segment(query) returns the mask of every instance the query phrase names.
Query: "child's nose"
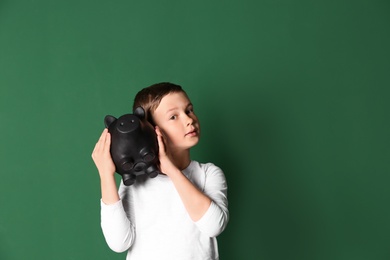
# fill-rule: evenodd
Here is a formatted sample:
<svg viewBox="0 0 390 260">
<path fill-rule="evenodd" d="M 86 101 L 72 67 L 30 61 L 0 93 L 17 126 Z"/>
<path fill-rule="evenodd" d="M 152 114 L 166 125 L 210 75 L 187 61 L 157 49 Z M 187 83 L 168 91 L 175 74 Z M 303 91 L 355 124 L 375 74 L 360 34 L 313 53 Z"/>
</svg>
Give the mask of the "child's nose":
<svg viewBox="0 0 390 260">
<path fill-rule="evenodd" d="M 192 125 L 194 121 L 193 118 L 187 115 L 186 120 L 187 120 L 186 122 L 187 124 L 186 123 L 187 126 Z"/>
</svg>

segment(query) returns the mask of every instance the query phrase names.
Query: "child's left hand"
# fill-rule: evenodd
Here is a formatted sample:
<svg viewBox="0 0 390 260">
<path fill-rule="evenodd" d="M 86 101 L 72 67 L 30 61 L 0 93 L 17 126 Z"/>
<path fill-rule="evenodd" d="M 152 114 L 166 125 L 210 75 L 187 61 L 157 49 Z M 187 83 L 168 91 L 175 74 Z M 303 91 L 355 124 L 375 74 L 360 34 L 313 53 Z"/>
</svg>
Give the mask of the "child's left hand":
<svg viewBox="0 0 390 260">
<path fill-rule="evenodd" d="M 161 172 L 169 176 L 169 173 L 174 172 L 172 171 L 177 170 L 177 167 L 172 163 L 171 159 L 170 159 L 165 146 L 164 138 L 158 126 L 156 126 L 155 129 L 157 136 L 158 144 L 159 148 L 159 152 L 160 170 Z"/>
</svg>

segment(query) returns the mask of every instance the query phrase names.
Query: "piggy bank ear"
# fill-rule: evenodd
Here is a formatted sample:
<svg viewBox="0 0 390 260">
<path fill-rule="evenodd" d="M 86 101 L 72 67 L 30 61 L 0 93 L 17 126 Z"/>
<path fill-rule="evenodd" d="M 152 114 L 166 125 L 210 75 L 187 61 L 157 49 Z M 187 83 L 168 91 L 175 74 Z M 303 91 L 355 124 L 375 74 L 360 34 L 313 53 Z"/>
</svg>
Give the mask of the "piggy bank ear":
<svg viewBox="0 0 390 260">
<path fill-rule="evenodd" d="M 140 119 L 144 119 L 145 117 L 145 112 L 143 108 L 142 107 L 138 107 L 134 110 L 133 114 L 140 118 Z"/>
<path fill-rule="evenodd" d="M 107 115 L 104 120 L 104 122 L 107 129 L 115 120 L 117 120 L 116 118 L 110 115 Z"/>
</svg>

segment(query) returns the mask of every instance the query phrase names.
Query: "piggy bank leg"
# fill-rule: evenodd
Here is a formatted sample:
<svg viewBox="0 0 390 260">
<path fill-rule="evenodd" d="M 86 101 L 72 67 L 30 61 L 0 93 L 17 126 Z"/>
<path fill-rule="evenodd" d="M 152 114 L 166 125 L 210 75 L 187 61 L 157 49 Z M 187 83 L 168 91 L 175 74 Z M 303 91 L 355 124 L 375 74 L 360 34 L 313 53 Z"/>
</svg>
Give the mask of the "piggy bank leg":
<svg viewBox="0 0 390 260">
<path fill-rule="evenodd" d="M 150 178 L 154 178 L 155 177 L 160 173 L 161 173 L 157 168 L 155 165 L 152 165 L 146 169 L 146 173 L 148 174 Z"/>
<path fill-rule="evenodd" d="M 135 183 L 136 178 L 135 175 L 131 174 L 123 174 L 122 177 L 123 183 L 127 186 L 129 186 Z"/>
</svg>

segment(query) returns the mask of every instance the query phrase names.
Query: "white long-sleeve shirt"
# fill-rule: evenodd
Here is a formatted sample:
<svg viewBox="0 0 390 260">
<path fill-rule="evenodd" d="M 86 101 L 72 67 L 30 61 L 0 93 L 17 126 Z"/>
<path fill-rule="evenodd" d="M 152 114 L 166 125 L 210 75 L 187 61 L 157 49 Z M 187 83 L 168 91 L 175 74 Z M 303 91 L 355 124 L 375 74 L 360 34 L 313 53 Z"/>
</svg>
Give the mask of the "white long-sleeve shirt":
<svg viewBox="0 0 390 260">
<path fill-rule="evenodd" d="M 225 176 L 220 168 L 211 163 L 202 164 L 192 160 L 190 164 L 182 173 L 205 194 L 213 201 L 201 219 L 195 222 L 189 216 L 174 186 L 169 177 L 161 174 L 154 178 L 138 177 L 136 183 L 131 186 L 120 185 L 118 192 L 121 200 L 111 205 L 106 205 L 101 200 L 101 226 L 107 243 L 112 250 L 118 252 L 128 251 L 126 260 L 165 260 L 215 260 L 219 259 L 217 242 L 216 238 L 225 228 L 229 217 L 227 195 L 227 186 Z"/>
</svg>

